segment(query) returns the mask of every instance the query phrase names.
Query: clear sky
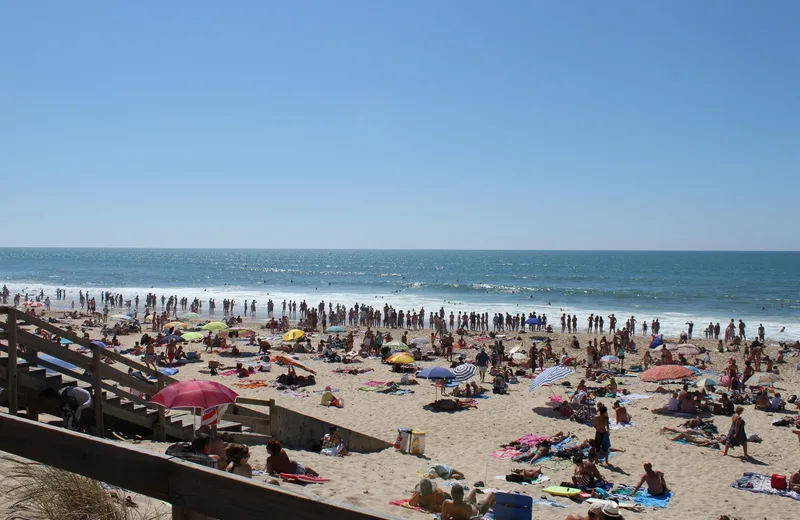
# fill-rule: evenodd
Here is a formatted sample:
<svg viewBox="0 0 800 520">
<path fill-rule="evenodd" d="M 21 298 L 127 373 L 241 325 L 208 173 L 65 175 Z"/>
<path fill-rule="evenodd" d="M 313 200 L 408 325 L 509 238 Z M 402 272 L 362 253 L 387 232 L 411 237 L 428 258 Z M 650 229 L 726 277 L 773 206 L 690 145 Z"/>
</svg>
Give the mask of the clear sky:
<svg viewBox="0 0 800 520">
<path fill-rule="evenodd" d="M 3 2 L 0 11 L 0 210 L 5 217 L 0 246 L 595 249 L 799 249 L 800 131 L 800 1 L 545 2 L 504 0 L 236 2 L 170 0 L 166 2 Z"/>
</svg>

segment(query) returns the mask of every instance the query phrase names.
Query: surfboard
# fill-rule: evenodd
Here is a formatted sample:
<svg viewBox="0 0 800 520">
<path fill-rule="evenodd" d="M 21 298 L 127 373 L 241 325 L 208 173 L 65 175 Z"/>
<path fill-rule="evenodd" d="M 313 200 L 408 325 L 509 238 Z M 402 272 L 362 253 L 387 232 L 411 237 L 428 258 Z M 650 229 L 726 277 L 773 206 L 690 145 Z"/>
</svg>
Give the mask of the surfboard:
<svg viewBox="0 0 800 520">
<path fill-rule="evenodd" d="M 579 495 L 582 491 L 579 489 L 560 486 L 552 486 L 541 489 L 544 492 L 550 494 L 554 496 L 560 496 L 571 497 Z"/>
<path fill-rule="evenodd" d="M 585 501 L 590 504 L 597 504 L 604 505 L 608 503 L 613 503 L 617 504 L 619 508 L 630 510 L 640 509 L 642 507 L 640 505 L 634 502 L 628 501 L 623 501 L 617 502 L 610 500 L 606 500 L 595 498 L 590 498 Z"/>
<path fill-rule="evenodd" d="M 282 473 L 281 472 L 280 477 L 285 480 L 288 481 L 307 483 L 320 483 L 329 482 L 330 480 L 326 478 L 317 477 L 313 477 L 305 475 Z"/>
</svg>

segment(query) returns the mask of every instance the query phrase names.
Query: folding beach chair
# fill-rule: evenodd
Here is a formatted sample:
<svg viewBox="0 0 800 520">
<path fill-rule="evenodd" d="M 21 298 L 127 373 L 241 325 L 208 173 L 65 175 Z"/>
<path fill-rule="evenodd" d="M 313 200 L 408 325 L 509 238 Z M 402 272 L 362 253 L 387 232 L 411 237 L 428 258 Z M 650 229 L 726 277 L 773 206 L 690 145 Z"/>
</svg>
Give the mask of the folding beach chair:
<svg viewBox="0 0 800 520">
<path fill-rule="evenodd" d="M 533 499 L 531 496 L 514 493 L 499 492 L 495 494 L 494 516 L 495 520 L 532 520 L 533 516 Z"/>
</svg>

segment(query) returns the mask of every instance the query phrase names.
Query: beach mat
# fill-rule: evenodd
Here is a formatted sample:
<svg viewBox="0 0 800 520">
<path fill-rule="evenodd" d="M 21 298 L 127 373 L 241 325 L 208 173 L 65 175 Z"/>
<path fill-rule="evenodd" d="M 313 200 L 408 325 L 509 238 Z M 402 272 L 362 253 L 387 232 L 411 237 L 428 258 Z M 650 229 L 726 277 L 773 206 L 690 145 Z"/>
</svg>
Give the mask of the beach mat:
<svg viewBox="0 0 800 520">
<path fill-rule="evenodd" d="M 760 474 L 748 472 L 745 472 L 742 477 L 734 481 L 731 485 L 731 487 L 738 489 L 755 493 L 759 493 L 787 497 L 796 500 L 800 500 L 800 493 L 788 490 L 779 490 L 771 488 L 771 475 Z"/>
<path fill-rule="evenodd" d="M 644 490 L 639 490 L 635 495 L 631 495 L 634 488 L 633 487 L 620 484 L 618 488 L 611 493 L 610 496 L 633 501 L 646 507 L 667 508 L 669 502 L 673 496 L 673 492 L 668 492 L 660 496 L 653 496 Z"/>
</svg>

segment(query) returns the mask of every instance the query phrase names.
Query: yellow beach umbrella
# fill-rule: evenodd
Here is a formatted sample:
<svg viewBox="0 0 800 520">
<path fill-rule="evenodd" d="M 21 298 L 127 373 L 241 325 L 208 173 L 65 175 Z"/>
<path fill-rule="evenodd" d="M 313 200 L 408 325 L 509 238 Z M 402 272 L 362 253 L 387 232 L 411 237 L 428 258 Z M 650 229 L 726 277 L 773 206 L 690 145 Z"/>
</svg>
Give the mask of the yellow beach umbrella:
<svg viewBox="0 0 800 520">
<path fill-rule="evenodd" d="M 184 340 L 189 341 L 198 341 L 204 339 L 204 335 L 202 333 L 198 332 L 190 332 L 186 333 L 181 336 Z"/>
<path fill-rule="evenodd" d="M 412 364 L 415 362 L 414 358 L 410 355 L 406 353 L 397 353 L 392 355 L 387 358 L 387 363 L 394 364 Z"/>
<path fill-rule="evenodd" d="M 299 339 L 303 337 L 305 333 L 301 330 L 297 329 L 292 329 L 283 335 L 282 339 L 285 341 L 293 341 Z"/>
<path fill-rule="evenodd" d="M 228 326 L 224 323 L 219 321 L 212 321 L 202 327 L 204 330 L 208 331 L 227 330 Z"/>
<path fill-rule="evenodd" d="M 173 321 L 168 323 L 164 325 L 164 328 L 171 328 L 175 327 L 180 328 L 187 328 L 188 326 L 186 323 L 177 321 Z"/>
</svg>

